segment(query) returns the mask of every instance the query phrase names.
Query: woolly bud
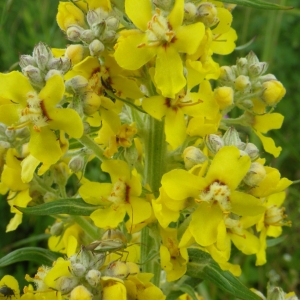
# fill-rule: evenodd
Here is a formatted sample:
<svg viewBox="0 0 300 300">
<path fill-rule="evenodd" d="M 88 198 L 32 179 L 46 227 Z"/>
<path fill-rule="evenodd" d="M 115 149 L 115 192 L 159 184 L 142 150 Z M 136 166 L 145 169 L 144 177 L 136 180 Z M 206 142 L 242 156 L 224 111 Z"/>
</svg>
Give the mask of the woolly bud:
<svg viewBox="0 0 300 300">
<path fill-rule="evenodd" d="M 258 185 L 265 177 L 266 175 L 266 171 L 264 167 L 264 166 L 259 163 L 255 162 L 253 162 L 250 167 L 250 168 L 247 173 L 243 179 L 244 182 L 249 186 L 254 187 Z"/>
<path fill-rule="evenodd" d="M 183 152 L 183 156 L 185 165 L 185 167 L 187 170 L 191 169 L 195 165 L 203 163 L 207 158 L 204 154 L 200 149 L 193 146 L 192 146 L 185 148 Z"/>
<path fill-rule="evenodd" d="M 225 86 L 217 88 L 214 91 L 214 97 L 218 104 L 221 110 L 222 110 L 233 104 L 234 98 L 234 93 L 232 88 L 230 87 Z"/>
<path fill-rule="evenodd" d="M 208 148 L 211 153 L 216 154 L 224 145 L 223 139 L 219 136 L 214 134 L 211 134 L 207 136 L 205 140 L 206 145 Z"/>
<path fill-rule="evenodd" d="M 261 99 L 269 106 L 275 106 L 284 96 L 286 92 L 286 91 L 284 87 L 281 82 L 275 80 L 271 80 L 263 83 L 262 87 L 264 90 L 261 96 Z"/>
<path fill-rule="evenodd" d="M 102 42 L 97 39 L 96 39 L 94 40 L 93 40 L 89 46 L 89 49 L 92 56 L 97 56 L 102 52 L 104 51 L 105 47 Z"/>
</svg>

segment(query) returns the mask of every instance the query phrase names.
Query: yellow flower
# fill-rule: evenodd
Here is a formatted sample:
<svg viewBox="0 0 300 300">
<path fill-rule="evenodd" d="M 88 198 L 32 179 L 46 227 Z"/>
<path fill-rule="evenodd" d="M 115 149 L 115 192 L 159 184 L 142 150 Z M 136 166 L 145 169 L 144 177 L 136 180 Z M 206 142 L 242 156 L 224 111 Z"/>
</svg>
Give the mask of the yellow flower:
<svg viewBox="0 0 300 300">
<path fill-rule="evenodd" d="M 176 280 L 180 278 L 185 274 L 187 267 L 186 265 L 188 261 L 188 256 L 187 249 L 183 247 L 184 248 L 179 248 L 178 244 L 177 235 L 177 229 L 173 228 L 168 228 L 162 229 L 162 227 L 160 231 L 162 239 L 162 244 L 160 248 L 161 267 L 166 271 L 167 277 L 167 281 L 172 281 Z"/>
<path fill-rule="evenodd" d="M 203 23 L 198 23 L 186 26 L 182 26 L 184 11 L 184 0 L 176 0 L 173 9 L 166 18 L 158 7 L 153 15 L 152 10 L 152 6 L 150 1 L 146 0 L 125 0 L 125 9 L 128 16 L 139 30 L 129 30 L 122 32 L 115 48 L 115 56 L 116 60 L 121 67 L 131 70 L 135 70 L 143 66 L 153 58 L 155 58 L 155 69 L 154 80 L 157 86 L 161 91 L 163 96 L 174 98 L 176 94 L 185 86 L 186 80 L 183 74 L 183 64 L 179 53 L 193 54 L 199 45 L 204 35 L 204 27 Z"/>
<path fill-rule="evenodd" d="M 123 221 L 126 214 L 128 215 L 132 224 L 137 224 L 147 219 L 151 216 L 152 210 L 150 203 L 144 199 L 139 197 L 142 191 L 142 187 L 139 179 L 135 171 L 131 172 L 127 163 L 120 160 L 110 160 L 102 163 L 101 168 L 103 171 L 109 173 L 111 178 L 112 183 L 104 183 L 90 182 L 86 183 L 80 187 L 79 192 L 82 197 L 87 203 L 104 206 L 104 208 L 95 210 L 90 216 L 97 227 L 104 228 L 115 228 Z"/>
<path fill-rule="evenodd" d="M 205 177 L 199 177 L 183 170 L 173 170 L 163 176 L 162 181 L 162 185 L 168 196 L 175 200 L 182 200 L 192 196 L 198 204 L 197 209 L 193 212 L 191 221 L 189 227 L 192 234 L 198 244 L 205 247 L 211 245 L 217 241 L 218 229 L 219 225 L 225 227 L 223 216 L 224 213 L 233 213 L 240 216 L 247 215 L 255 215 L 263 212 L 264 208 L 260 200 L 250 195 L 238 190 L 238 187 L 249 170 L 251 162 L 248 156 L 240 156 L 240 152 L 235 146 L 225 146 L 220 149 L 215 156 L 211 164 Z"/>
<path fill-rule="evenodd" d="M 19 285 L 17 281 L 14 277 L 9 275 L 5 275 L 0 281 L 0 294 L 1 294 L 3 298 L 14 300 L 20 299 L 20 292 Z"/>
<path fill-rule="evenodd" d="M 30 153 L 37 159 L 47 165 L 55 164 L 62 155 L 62 151 L 54 131 L 57 130 L 63 130 L 72 137 L 76 138 L 80 138 L 83 133 L 83 124 L 78 114 L 73 109 L 67 108 L 58 108 L 56 106 L 62 98 L 64 94 L 64 81 L 58 74 L 48 79 L 44 88 L 37 94 L 27 78 L 19 72 L 15 71 L 7 74 L 0 74 L 0 95 L 12 102 L 0 105 L 0 121 L 7 125 L 12 126 L 8 129 L 12 130 L 28 126 L 30 130 L 30 140 L 28 146 Z"/>
</svg>

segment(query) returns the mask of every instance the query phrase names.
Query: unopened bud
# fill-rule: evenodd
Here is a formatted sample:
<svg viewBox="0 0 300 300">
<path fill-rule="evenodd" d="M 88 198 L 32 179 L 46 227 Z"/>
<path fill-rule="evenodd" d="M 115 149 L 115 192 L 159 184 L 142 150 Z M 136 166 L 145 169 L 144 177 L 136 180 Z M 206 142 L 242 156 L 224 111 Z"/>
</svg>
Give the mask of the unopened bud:
<svg viewBox="0 0 300 300">
<path fill-rule="evenodd" d="M 174 0 L 153 0 L 154 5 L 157 7 L 162 9 L 166 11 L 170 11 L 174 4 Z"/>
<path fill-rule="evenodd" d="M 190 2 L 189 3 L 185 3 L 184 6 L 184 14 L 185 12 L 184 18 L 187 20 L 192 20 L 190 21 L 194 20 L 195 17 L 197 12 L 197 8 L 195 4 Z"/>
<path fill-rule="evenodd" d="M 116 31 L 112 30 L 107 30 L 106 32 L 105 30 L 104 39 L 106 42 L 111 42 L 115 39 L 116 35 Z"/>
<path fill-rule="evenodd" d="M 89 49 L 92 56 L 97 56 L 104 51 L 105 47 L 102 42 L 97 39 L 95 39 L 95 41 L 94 39 L 90 45 L 89 44 Z"/>
<path fill-rule="evenodd" d="M 267 71 L 268 65 L 266 62 L 261 62 L 254 64 L 250 65 L 249 70 L 249 75 L 252 77 L 257 77 L 263 74 Z"/>
<path fill-rule="evenodd" d="M 50 60 L 47 67 L 48 67 L 49 70 L 54 69 L 63 71 L 63 73 L 66 73 L 71 67 L 71 62 L 69 58 L 63 57 L 59 57 L 61 58 L 54 58 L 50 59 Z"/>
<path fill-rule="evenodd" d="M 262 83 L 269 81 L 276 80 L 278 79 L 272 74 L 267 74 L 263 76 L 261 76 L 259 77 L 259 81 Z"/>
<path fill-rule="evenodd" d="M 126 277 L 128 274 L 128 269 L 127 264 L 121 261 L 114 261 L 108 266 L 105 272 L 105 274 L 106 276 L 115 277 L 122 279 L 126 278 Z"/>
<path fill-rule="evenodd" d="M 71 264 L 71 271 L 74 276 L 80 278 L 84 276 L 86 271 L 86 267 L 83 264 L 79 263 L 75 263 Z"/>
<path fill-rule="evenodd" d="M 236 79 L 234 83 L 235 87 L 236 90 L 241 91 L 249 91 L 251 88 L 251 82 L 248 76 L 243 75 L 239 75 Z"/>
<path fill-rule="evenodd" d="M 223 81 L 229 82 L 233 82 L 234 81 L 236 77 L 235 73 L 232 69 L 231 67 L 227 66 L 222 66 L 220 69 L 220 75 L 219 79 Z"/>
<path fill-rule="evenodd" d="M 85 93 L 82 98 L 83 104 L 83 110 L 86 115 L 91 115 L 95 113 L 95 112 L 99 110 L 101 103 L 101 97 L 95 93 L 93 92 L 87 92 L 89 93 Z"/>
<path fill-rule="evenodd" d="M 99 23 L 100 19 L 98 13 L 94 10 L 89 10 L 87 13 L 87 22 L 91 28 L 95 25 L 97 25 Z"/>
<path fill-rule="evenodd" d="M 20 60 L 19 64 L 22 69 L 27 66 L 29 66 L 27 65 L 36 66 L 36 63 L 33 57 L 29 55 L 21 55 L 19 59 L 20 59 Z"/>
<path fill-rule="evenodd" d="M 77 173 L 78 172 L 83 171 L 85 164 L 85 158 L 79 155 L 74 157 L 70 160 L 68 166 L 73 173 Z"/>
<path fill-rule="evenodd" d="M 22 69 L 23 74 L 30 79 L 30 81 L 33 85 L 38 86 L 43 86 L 44 82 L 44 79 L 39 68 L 30 65 Z"/>
<path fill-rule="evenodd" d="M 85 278 L 90 285 L 94 287 L 95 287 L 99 284 L 101 276 L 101 272 L 97 270 L 93 270 L 95 269 L 88 271 L 88 272 L 85 277 Z"/>
<path fill-rule="evenodd" d="M 185 148 L 183 152 L 183 156 L 185 165 L 185 167 L 187 170 L 191 169 L 195 165 L 203 163 L 207 158 L 204 154 L 199 148 L 192 146 Z"/>
<path fill-rule="evenodd" d="M 81 40 L 87 43 L 91 43 L 95 38 L 96 37 L 93 31 L 89 29 L 88 30 L 84 30 L 81 34 L 80 39 L 81 37 Z"/>
<path fill-rule="evenodd" d="M 59 236 L 63 233 L 64 229 L 64 224 L 61 222 L 56 222 L 58 223 L 55 223 L 51 226 L 50 233 L 52 236 Z"/>
<path fill-rule="evenodd" d="M 106 25 L 109 29 L 110 30 L 116 31 L 118 29 L 119 25 L 119 20 L 116 18 L 112 16 L 110 17 L 106 20 Z"/>
<path fill-rule="evenodd" d="M 80 75 L 77 75 L 72 78 L 66 81 L 65 83 L 66 91 L 72 93 L 79 93 L 85 90 L 85 89 L 88 84 L 88 80 L 84 77 Z"/>
<path fill-rule="evenodd" d="M 236 65 L 238 74 L 241 75 L 247 75 L 248 73 L 248 62 L 246 58 L 239 58 L 237 61 Z"/>
<path fill-rule="evenodd" d="M 93 299 L 93 295 L 87 288 L 82 285 L 78 285 L 80 286 L 75 287 L 70 294 L 70 300 L 91 300 Z"/>
<path fill-rule="evenodd" d="M 211 134 L 207 136 L 205 140 L 205 143 L 211 153 L 216 154 L 224 145 L 223 139 L 219 136 L 214 134 Z"/>
<path fill-rule="evenodd" d="M 266 171 L 264 167 L 264 166 L 259 163 L 255 162 L 253 162 L 250 167 L 246 175 L 243 179 L 243 180 L 248 186 L 253 187 L 258 186 L 258 185 L 266 176 Z"/>
<path fill-rule="evenodd" d="M 85 51 L 84 47 L 83 46 L 78 44 L 79 45 L 71 45 L 67 47 L 65 54 L 66 57 L 70 59 L 73 65 L 77 64 L 78 63 L 84 59 Z"/>
<path fill-rule="evenodd" d="M 253 65 L 259 63 L 259 59 L 258 58 L 253 51 L 250 51 L 248 55 L 246 57 L 247 60 L 249 65 Z"/>
<path fill-rule="evenodd" d="M 259 154 L 259 150 L 256 146 L 255 144 L 251 143 L 247 143 L 247 144 L 244 150 L 248 155 L 249 156 L 251 160 L 256 160 L 254 159 L 258 158 Z"/>
<path fill-rule="evenodd" d="M 43 197 L 43 199 L 45 203 L 49 202 L 53 202 L 52 201 L 57 199 L 57 195 L 54 195 L 56 194 L 50 192 L 46 192 Z"/>
<path fill-rule="evenodd" d="M 213 4 L 209 2 L 204 2 L 200 4 L 197 9 L 197 20 L 201 21 L 206 27 L 210 27 L 216 24 L 219 20 L 217 16 L 218 13 L 217 10 Z"/>
<path fill-rule="evenodd" d="M 4 141 L 0 141 L 0 149 L 9 149 L 11 147 L 10 143 Z"/>
<path fill-rule="evenodd" d="M 72 277 L 62 276 L 63 277 L 59 277 L 56 283 L 56 287 L 62 294 L 66 294 L 70 292 L 73 288 L 77 286 L 79 282 L 77 278 Z"/>
<path fill-rule="evenodd" d="M 69 40 L 75 42 L 80 42 L 81 32 L 82 34 L 83 30 L 80 26 L 74 25 L 72 26 L 71 26 L 67 29 L 66 33 Z"/>
<path fill-rule="evenodd" d="M 41 42 L 39 44 L 34 47 L 33 54 L 33 59 L 35 60 L 37 65 L 39 69 L 44 70 L 46 69 L 48 62 L 53 56 L 50 48 L 45 44 Z"/>
<path fill-rule="evenodd" d="M 225 86 L 217 88 L 214 91 L 214 97 L 221 110 L 222 110 L 228 107 L 233 104 L 234 98 L 234 93 L 232 88 L 230 87 Z"/>
<path fill-rule="evenodd" d="M 261 98 L 264 102 L 265 103 L 270 106 L 275 106 L 284 96 L 286 92 L 285 88 L 284 87 L 281 82 L 275 80 L 271 80 L 263 83 L 262 87 L 264 90 L 262 94 Z"/>
<path fill-rule="evenodd" d="M 223 137 L 224 145 L 228 146 L 232 145 L 236 146 L 240 145 L 241 142 L 238 131 L 233 127 L 231 127 L 224 133 Z"/>
</svg>

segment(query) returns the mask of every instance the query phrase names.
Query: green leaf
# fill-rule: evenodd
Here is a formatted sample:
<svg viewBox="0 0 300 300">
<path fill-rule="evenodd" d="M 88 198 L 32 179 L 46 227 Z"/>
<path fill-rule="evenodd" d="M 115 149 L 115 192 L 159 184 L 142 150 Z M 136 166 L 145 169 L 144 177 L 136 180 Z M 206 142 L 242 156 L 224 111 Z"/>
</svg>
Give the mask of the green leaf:
<svg viewBox="0 0 300 300">
<path fill-rule="evenodd" d="M 44 249 L 37 247 L 27 247 L 25 248 L 18 249 L 16 250 L 11 252 L 5 256 L 0 259 L 0 267 L 8 266 L 8 265 L 19 262 L 24 261 L 30 261 L 38 263 L 41 265 L 46 265 L 51 266 L 53 262 L 54 261 L 63 254 L 52 252 L 49 250 Z"/>
<path fill-rule="evenodd" d="M 272 247 L 281 243 L 288 237 L 286 236 L 282 236 L 277 238 L 271 239 L 267 239 L 267 247 Z"/>
<path fill-rule="evenodd" d="M 212 258 L 209 254 L 196 248 L 188 249 L 189 257 L 189 262 L 187 266 L 187 271 L 186 275 L 190 276 L 194 278 L 201 278 L 209 281 L 213 283 L 218 287 L 224 291 L 240 299 L 249 300 L 261 300 L 258 296 L 252 292 L 243 284 L 231 273 L 228 271 L 223 271 L 219 266 Z"/>
<path fill-rule="evenodd" d="M 72 199 L 66 199 L 58 200 L 31 207 L 25 207 L 14 206 L 23 213 L 35 215 L 49 215 L 66 214 L 73 215 L 88 216 L 94 211 L 101 207 L 99 206 L 92 205 L 85 202 L 80 198 Z"/>
<path fill-rule="evenodd" d="M 289 10 L 294 8 L 291 6 L 283 6 L 278 4 L 274 4 L 263 0 L 222 0 L 222 2 L 227 3 L 235 4 L 245 6 L 259 9 L 274 10 Z"/>
</svg>

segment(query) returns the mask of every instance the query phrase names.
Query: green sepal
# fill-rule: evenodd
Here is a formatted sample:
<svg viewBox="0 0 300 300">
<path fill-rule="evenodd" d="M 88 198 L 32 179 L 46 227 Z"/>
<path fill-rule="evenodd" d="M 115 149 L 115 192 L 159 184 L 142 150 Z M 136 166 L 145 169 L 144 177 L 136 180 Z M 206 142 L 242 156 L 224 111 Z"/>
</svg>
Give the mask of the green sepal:
<svg viewBox="0 0 300 300">
<path fill-rule="evenodd" d="M 50 215 L 67 214 L 72 215 L 89 216 L 92 212 L 102 207 L 89 204 L 85 202 L 80 198 L 63 199 L 50 202 L 35 206 L 31 207 L 26 207 L 13 206 L 23 213 L 35 215 Z"/>
<path fill-rule="evenodd" d="M 30 261 L 38 263 L 40 265 L 46 265 L 51 266 L 54 261 L 59 257 L 63 256 L 63 254 L 52 252 L 52 251 L 37 247 L 26 247 L 24 248 L 18 249 L 11 252 L 5 256 L 0 259 L 0 267 L 4 267 L 18 262 L 26 261 Z"/>
<path fill-rule="evenodd" d="M 222 0 L 222 2 L 227 3 L 250 7 L 259 9 L 274 10 L 286 10 L 293 9 L 293 7 L 291 6 L 283 6 L 278 4 L 274 4 L 263 0 Z"/>
<path fill-rule="evenodd" d="M 260 300 L 261 298 L 252 292 L 243 284 L 231 273 L 228 271 L 223 271 L 219 266 L 212 258 L 209 254 L 196 248 L 188 249 L 189 258 L 189 262 L 187 265 L 187 270 L 186 275 L 195 278 L 200 278 L 211 282 L 224 291 L 234 296 L 239 299 L 250 300 Z"/>
</svg>

